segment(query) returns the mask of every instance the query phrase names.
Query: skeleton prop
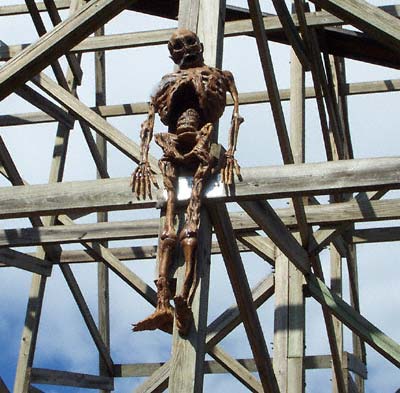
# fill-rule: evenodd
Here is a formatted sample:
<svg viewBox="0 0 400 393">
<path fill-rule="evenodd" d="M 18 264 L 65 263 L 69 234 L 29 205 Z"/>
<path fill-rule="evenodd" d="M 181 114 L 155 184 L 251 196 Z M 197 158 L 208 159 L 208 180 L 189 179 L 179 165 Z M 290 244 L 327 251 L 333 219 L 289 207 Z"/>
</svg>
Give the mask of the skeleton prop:
<svg viewBox="0 0 400 393">
<path fill-rule="evenodd" d="M 230 93 L 233 99 L 234 105 L 229 136 L 229 144 L 221 165 L 221 179 L 224 184 L 229 185 L 233 183 L 234 172 L 240 179 L 240 168 L 234 157 L 239 127 L 243 120 L 238 111 L 238 95 L 233 76 L 229 71 L 224 71 L 204 65 L 203 54 L 203 46 L 196 34 L 185 29 L 178 29 L 172 36 L 168 44 L 168 48 L 172 59 L 179 67 L 177 71 L 163 77 L 151 101 L 147 119 L 143 123 L 141 129 L 141 161 L 132 175 L 132 191 L 141 199 L 151 195 L 151 182 L 156 184 L 148 162 L 149 145 L 153 135 L 155 112 L 159 115 L 162 123 L 168 126 L 168 132 L 155 134 L 155 141 L 163 150 L 163 157 L 158 161 L 167 193 L 165 216 L 165 223 L 160 239 L 158 252 L 159 268 L 159 276 L 156 281 L 157 291 L 157 304 L 155 312 L 147 318 L 133 325 L 133 331 L 160 329 L 172 333 L 174 313 L 170 301 L 174 296 L 176 322 L 179 333 L 186 336 L 192 320 L 191 304 L 191 294 L 194 288 L 195 255 L 197 244 L 197 235 L 200 223 L 201 194 L 205 183 L 213 170 L 214 162 L 210 154 L 213 125 L 223 114 L 226 104 L 226 92 Z M 185 275 L 182 292 L 175 296 L 174 281 L 168 277 L 173 252 L 179 239 L 173 223 L 176 198 L 178 173 L 181 169 L 193 173 L 193 187 L 186 213 L 185 224 L 179 235 L 185 262 Z"/>
</svg>

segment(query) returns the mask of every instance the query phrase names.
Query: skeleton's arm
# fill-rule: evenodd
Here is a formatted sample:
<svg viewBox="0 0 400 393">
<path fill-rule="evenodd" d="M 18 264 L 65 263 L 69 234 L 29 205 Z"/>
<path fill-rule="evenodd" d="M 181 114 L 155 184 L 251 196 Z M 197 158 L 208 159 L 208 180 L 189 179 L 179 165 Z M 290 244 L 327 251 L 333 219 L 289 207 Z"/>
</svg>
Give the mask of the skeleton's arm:
<svg viewBox="0 0 400 393">
<path fill-rule="evenodd" d="M 151 171 L 148 160 L 149 146 L 153 136 L 154 123 L 155 117 L 155 105 L 152 97 L 150 104 L 147 119 L 142 123 L 140 135 L 141 140 L 140 149 L 140 160 L 138 166 L 132 174 L 131 181 L 132 191 L 139 197 L 145 199 L 148 195 L 151 199 L 151 187 L 150 180 L 157 187 L 157 183 Z"/>
<path fill-rule="evenodd" d="M 225 154 L 225 162 L 221 171 L 222 182 L 229 185 L 233 183 L 233 172 L 235 171 L 240 181 L 241 180 L 240 167 L 234 157 L 234 154 L 236 150 L 238 134 L 240 125 L 244 120 L 239 114 L 239 102 L 237 89 L 234 80 L 232 73 L 228 71 L 224 71 L 224 76 L 226 77 L 228 90 L 232 97 L 234 106 L 232 116 L 231 122 L 231 126 L 229 131 L 228 148 L 227 152 Z"/>
<path fill-rule="evenodd" d="M 148 114 L 147 119 L 142 123 L 141 128 L 140 136 L 141 140 L 140 150 L 141 154 L 141 160 L 140 164 L 148 162 L 148 158 L 149 146 L 153 136 L 154 123 L 155 119 L 155 108 L 154 103 L 152 98 L 150 102 Z"/>
</svg>

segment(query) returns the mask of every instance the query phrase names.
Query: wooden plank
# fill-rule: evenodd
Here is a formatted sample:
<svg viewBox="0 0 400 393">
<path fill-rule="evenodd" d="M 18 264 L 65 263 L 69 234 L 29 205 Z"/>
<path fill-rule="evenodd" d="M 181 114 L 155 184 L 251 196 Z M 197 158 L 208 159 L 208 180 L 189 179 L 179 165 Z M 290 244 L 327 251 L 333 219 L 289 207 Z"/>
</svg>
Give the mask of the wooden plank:
<svg viewBox="0 0 400 393">
<path fill-rule="evenodd" d="M 122 247 L 110 248 L 111 253 L 121 261 L 136 260 L 145 260 L 154 259 L 157 254 L 157 246 L 153 245 L 153 246 Z M 66 250 L 61 252 L 60 261 L 53 262 L 52 264 L 68 263 L 66 264 L 88 263 L 97 262 L 97 259 L 84 250 Z M 216 255 L 222 253 L 217 242 L 213 242 L 211 248 L 211 254 Z M 238 247 L 240 252 L 248 252 L 252 251 L 249 248 L 238 242 Z M 0 268 L 11 266 L 11 264 L 8 264 L 0 257 Z M 32 254 L 25 254 L 31 256 L 35 256 Z"/>
<path fill-rule="evenodd" d="M 256 377 L 243 365 L 220 348 L 214 346 L 209 352 L 210 355 L 215 358 L 217 362 L 244 385 L 249 391 L 259 393 L 265 392 L 264 391 L 263 387 Z"/>
<path fill-rule="evenodd" d="M 327 286 L 320 280 L 309 273 L 308 266 L 305 261 L 308 256 L 304 249 L 291 237 L 277 217 L 272 209 L 266 204 L 259 206 L 248 202 L 240 204 L 254 219 L 257 218 L 260 225 L 263 229 L 296 266 L 305 274 L 312 296 L 325 307 L 328 307 L 333 314 L 375 349 L 396 365 L 400 364 L 400 346 L 388 337 L 358 313 L 350 306 L 331 292 Z"/>
<path fill-rule="evenodd" d="M 38 33 L 39 37 L 41 37 L 46 34 L 47 30 L 43 22 L 34 0 L 26 0 L 27 5 L 35 28 Z M 58 59 L 55 59 L 50 65 L 58 82 L 63 88 L 68 89 L 67 83 L 59 61 Z"/>
<path fill-rule="evenodd" d="M 326 27 L 322 33 L 326 36 L 327 40 L 329 53 L 358 60 L 395 68 L 400 68 L 400 60 L 398 55 L 389 49 L 383 46 L 365 34 L 347 30 L 340 30 L 330 27 Z M 165 36 L 159 39 L 155 37 L 153 41 L 150 32 L 144 32 L 121 34 L 112 39 L 105 38 L 104 43 L 98 40 L 92 41 L 89 37 L 87 44 L 78 45 L 73 49 L 79 51 L 92 51 L 98 49 L 115 49 L 145 45 L 154 45 L 166 43 L 171 34 L 164 30 Z M 319 12 L 315 13 L 306 13 L 307 25 L 319 27 L 343 24 L 343 21 L 325 12 Z M 279 42 L 284 44 L 288 44 L 286 37 L 282 32 L 282 28 L 278 17 L 274 16 L 264 18 L 267 26 L 266 30 L 271 41 Z M 241 20 L 227 23 L 226 36 L 235 36 L 245 34 L 252 35 L 253 33 L 251 22 Z M 1 58 L 8 59 L 13 56 L 29 44 L 22 44 L 9 47 L 0 48 Z M 138 39 L 143 34 L 147 36 L 143 40 Z M 295 16 L 292 16 L 297 27 L 298 23 Z M 130 37 L 131 34 L 135 35 L 135 39 Z"/>
<path fill-rule="evenodd" d="M 360 229 L 354 230 L 351 236 L 351 243 L 356 244 L 363 244 L 370 243 L 383 242 L 400 241 L 400 227 L 383 227 L 381 228 L 376 228 Z"/>
<path fill-rule="evenodd" d="M 207 348 L 213 347 L 238 325 L 241 321 L 241 315 L 236 304 L 230 307 L 212 322 L 208 327 L 208 332 L 206 340 Z M 153 373 L 150 378 L 143 383 L 135 392 L 163 391 L 168 383 L 170 364 L 170 360 Z M 255 307 L 258 307 L 265 302 L 268 298 L 272 296 L 274 291 L 274 283 L 273 276 L 269 275 L 266 279 L 263 280 L 253 289 L 252 294 Z"/>
<path fill-rule="evenodd" d="M 0 9 L 0 16 L 9 16 L 14 15 L 25 14 L 29 12 L 27 6 L 24 4 L 17 4 L 15 5 L 9 5 L 1 6 Z M 70 0 L 55 0 L 58 9 L 68 9 L 70 5 Z M 42 2 L 38 2 L 37 5 L 38 9 L 43 12 L 47 10 L 44 3 Z"/>
<path fill-rule="evenodd" d="M 228 213 L 224 205 L 214 206 L 208 206 L 212 220 L 222 252 L 228 273 L 239 309 L 242 315 L 244 327 L 250 344 L 264 390 L 268 392 L 278 392 L 279 390 L 274 373 L 268 351 L 257 314 L 251 299 L 251 293 L 239 252 L 230 241 L 234 236 Z"/>
<path fill-rule="evenodd" d="M 68 285 L 80 311 L 92 338 L 98 350 L 102 360 L 110 375 L 112 375 L 113 369 L 113 362 L 109 353 L 108 347 L 106 345 L 97 327 L 89 309 L 82 293 L 71 269 L 69 265 L 63 263 L 60 267 L 66 281 Z"/>
<path fill-rule="evenodd" d="M 28 86 L 24 85 L 17 89 L 15 93 L 25 100 L 38 108 L 42 110 L 49 116 L 56 121 L 65 124 L 66 127 L 73 128 L 74 120 L 65 110 L 59 107 L 49 100 L 44 97 Z"/>
<path fill-rule="evenodd" d="M 368 379 L 368 374 L 366 365 L 358 358 L 353 354 L 348 352 L 345 352 L 345 356 L 347 357 L 347 365 L 348 369 L 364 379 Z"/>
<path fill-rule="evenodd" d="M 275 288 L 274 321 L 274 342 L 273 340 L 274 354 L 273 365 L 279 388 L 281 393 L 287 393 L 289 388 L 288 373 L 288 359 L 289 309 L 289 286 L 288 288 L 289 261 L 287 257 L 277 248 L 275 264 Z"/>
<path fill-rule="evenodd" d="M 292 50 L 295 52 L 297 57 L 305 69 L 308 70 L 310 69 L 310 64 L 306 47 L 295 25 L 291 15 L 285 3 L 277 0 L 272 0 L 274 6 L 278 16 L 282 24 L 282 26 L 290 45 L 292 46 Z"/>
<path fill-rule="evenodd" d="M 63 371 L 40 368 L 32 368 L 32 383 L 65 386 L 69 386 L 81 388 L 96 389 L 104 389 L 113 390 L 114 388 L 113 379 L 108 377 L 78 373 Z"/>
<path fill-rule="evenodd" d="M 87 124 L 123 153 L 136 162 L 140 162 L 140 150 L 139 146 L 124 134 L 118 130 L 96 113 L 83 104 L 76 98 L 64 89 L 59 86 L 43 73 L 33 79 L 34 83 L 71 112 L 81 120 Z M 159 171 L 157 161 L 154 157 L 149 156 L 149 161 L 153 170 L 157 173 Z"/>
<path fill-rule="evenodd" d="M 0 247 L 12 247 L 59 243 L 76 243 L 83 240 L 92 241 L 132 239 L 152 238 L 157 237 L 159 224 L 157 218 L 147 220 L 136 220 L 129 222 L 115 222 L 100 224 L 81 224 L 32 228 L 20 228 L 0 230 Z M 337 223 L 345 222 L 348 228 L 348 222 L 358 222 L 394 219 L 400 218 L 399 212 L 400 202 L 400 199 L 373 201 L 367 203 L 361 202 L 357 204 L 353 202 L 336 203 L 332 205 L 306 206 L 307 218 L 310 224 Z M 273 252 L 270 239 L 257 235 L 250 231 L 258 230 L 259 226 L 250 218 L 246 214 L 242 213 L 231 213 L 230 215 L 237 238 L 243 242 L 261 257 L 272 262 Z M 354 243 L 393 241 L 400 240 L 400 230 L 396 227 L 384 227 L 382 228 L 361 229 L 354 232 L 353 239 Z M 154 246 L 148 249 L 130 248 L 124 251 L 117 251 L 125 259 L 135 259 L 150 258 L 154 256 Z M 296 224 L 292 209 L 288 208 L 276 209 L 276 213 L 285 225 L 292 227 Z M 336 229 L 318 229 L 316 238 L 319 239 L 319 233 L 325 237 L 325 233 L 332 234 Z M 93 259 L 78 254 L 77 256 L 71 256 L 71 263 L 80 259 L 88 261 Z M 213 253 L 219 253 L 219 248 L 214 244 Z M 365 214 L 365 207 L 371 207 L 371 213 Z M 67 250 L 61 256 L 68 255 Z M 70 257 L 65 257 L 67 263 Z M 248 248 L 241 248 L 241 250 L 248 250 Z M 342 255 L 346 255 L 346 250 Z"/>
<path fill-rule="evenodd" d="M 358 95 L 400 91 L 400 79 L 391 79 L 387 80 L 366 82 L 348 83 L 343 86 L 344 95 Z M 107 117 L 127 116 L 147 113 L 148 109 L 148 102 L 142 102 L 140 103 L 130 103 L 118 105 L 110 105 L 93 107 L 89 108 L 102 116 Z M 51 122 L 57 120 L 55 118 L 42 112 L 33 112 L 29 113 L 24 113 L 9 115 L 0 115 L 0 126 L 10 126 L 28 124 L 33 124 Z M 258 103 L 269 102 L 269 97 L 267 91 L 258 91 L 260 92 L 239 93 L 239 102 L 241 106 L 245 105 Z M 286 101 L 290 99 L 290 89 L 280 89 L 279 93 L 281 101 Z M 307 87 L 305 91 L 305 98 L 310 99 L 315 98 L 315 92 L 313 87 Z M 227 96 L 227 105 L 232 105 L 232 100 L 230 96 Z"/>
<path fill-rule="evenodd" d="M 367 2 L 363 0 L 311 0 L 326 10 L 352 24 L 362 31 L 364 31 L 383 44 L 388 46 L 397 51 L 400 49 L 400 22 L 394 17 Z"/>
<path fill-rule="evenodd" d="M 272 239 L 277 246 L 303 274 L 308 275 L 311 273 L 308 253 L 300 245 L 293 235 L 286 228 L 270 205 L 266 202 L 243 202 L 239 204 L 260 226 L 265 233 Z M 323 312 L 328 334 L 332 355 L 333 361 L 337 363 L 335 366 L 336 375 L 343 380 L 343 377 L 340 372 L 341 369 L 338 360 L 338 353 L 335 340 L 331 317 L 324 307 Z M 316 274 L 323 278 L 319 260 L 315 258 L 313 265 L 314 270 Z"/>
<path fill-rule="evenodd" d="M 330 291 L 328 287 L 320 280 L 312 276 L 308 276 L 307 279 L 309 291 L 314 298 L 323 305 L 329 308 L 333 314 L 367 343 L 396 366 L 400 368 L 400 345 L 386 335 L 356 311 L 349 305 Z"/>
<path fill-rule="evenodd" d="M 243 168 L 242 172 L 243 180 L 235 185 L 235 190 L 228 190 L 228 196 L 219 182 L 211 182 L 205 193 L 205 201 L 242 201 L 246 200 L 323 194 L 335 192 L 361 191 L 371 189 L 396 189 L 400 187 L 400 158 L 375 158 L 312 164 L 289 165 L 272 167 Z M 132 195 L 128 178 L 121 179 L 104 179 L 91 181 L 69 182 L 58 184 L 0 188 L 0 218 L 6 218 L 67 212 L 132 209 L 136 208 L 155 207 L 157 203 L 157 190 L 153 188 L 153 199 L 137 200 Z M 363 212 L 358 204 L 350 201 L 347 205 L 339 204 L 353 210 L 361 220 L 375 215 L 366 204 Z M 334 218 L 335 222 L 340 221 L 340 215 L 347 215 L 338 209 L 338 215 Z M 388 200 L 380 206 L 394 202 Z M 378 201 L 371 201 L 371 206 Z M 309 209 L 315 211 L 315 207 Z"/>
<path fill-rule="evenodd" d="M 275 265 L 275 249 L 273 243 L 269 239 L 258 234 L 258 233 L 254 231 L 249 233 L 247 232 L 241 232 L 236 235 L 237 239 L 245 245 L 252 251 L 272 265 Z"/>
<path fill-rule="evenodd" d="M 284 116 L 281 104 L 271 56 L 265 29 L 264 21 L 262 17 L 261 9 L 258 0 L 248 0 L 248 4 L 259 54 L 265 82 L 270 99 L 271 107 L 276 128 L 280 147 L 284 163 L 293 163 L 293 158 L 289 139 Z"/>
<path fill-rule="evenodd" d="M 287 281 L 287 338 L 287 393 L 304 393 L 305 383 L 304 358 L 305 352 L 305 300 L 303 290 L 303 274 L 292 264 L 287 262 L 281 257 L 284 261 L 285 267 L 284 271 L 287 276 L 282 278 Z M 305 163 L 305 72 L 304 68 L 297 57 L 295 52 L 291 50 L 291 60 L 290 81 L 291 85 L 290 104 L 290 141 L 293 153 L 293 158 L 295 163 Z M 306 198 L 302 198 L 302 206 L 298 200 L 297 204 L 299 209 L 297 216 L 302 244 L 306 246 L 313 237 L 312 230 L 308 227 L 306 214 L 305 210 Z"/>
<path fill-rule="evenodd" d="M 70 69 L 75 79 L 77 84 L 79 85 L 81 84 L 82 76 L 83 72 L 80 66 L 80 60 L 73 54 L 69 53 L 65 53 L 66 58 Z M 47 9 L 48 13 L 54 27 L 62 22 L 56 5 L 54 0 L 44 0 L 45 5 Z"/>
<path fill-rule="evenodd" d="M 103 263 L 98 263 L 97 270 L 98 294 L 98 323 L 100 335 L 105 345 L 106 350 L 110 355 L 110 299 L 109 276 L 109 268 Z M 106 105 L 106 60 L 104 51 L 99 51 L 95 53 L 95 88 L 96 106 L 102 106 Z M 107 172 L 108 157 L 107 152 L 107 141 L 101 136 L 96 133 L 96 146 L 104 171 Z M 104 376 L 113 375 L 114 370 L 109 370 L 106 362 L 99 353 L 99 375 Z M 99 212 L 97 215 L 97 222 L 108 222 L 108 212 Z M 95 31 L 95 37 L 104 36 L 105 30 L 104 26 Z M 97 170 L 96 175 L 97 178 L 105 177 L 106 173 Z M 110 393 L 110 390 L 103 390 L 98 393 Z M 104 242 L 103 245 L 108 248 L 108 242 Z M 90 130 L 88 134 L 92 135 Z"/>
<path fill-rule="evenodd" d="M 10 393 L 10 392 L 2 378 L 0 376 L 0 393 Z"/>
<path fill-rule="evenodd" d="M 114 374 L 116 378 L 135 377 L 142 377 L 149 376 L 161 367 L 165 365 L 165 363 L 146 363 L 124 364 L 116 364 L 114 368 L 115 370 Z M 305 356 L 304 359 L 306 369 L 310 370 L 325 369 L 329 369 L 331 365 L 331 355 L 313 355 L 311 356 Z M 226 368 L 214 360 L 209 360 L 205 362 L 204 370 L 206 374 L 224 374 L 229 372 Z M 258 372 L 253 358 L 247 358 L 245 359 L 236 359 L 238 363 L 244 366 L 249 372 Z M 350 371 L 356 372 L 354 369 Z"/>
<path fill-rule="evenodd" d="M 50 276 L 52 269 L 52 263 L 48 261 L 42 260 L 30 255 L 19 252 L 15 250 L 3 248 L 4 249 L 0 249 L 0 260 L 7 265 L 15 267 L 38 274 L 46 276 Z"/>
<path fill-rule="evenodd" d="M 206 337 L 207 348 L 214 346 L 231 332 L 235 328 L 241 323 L 242 318 L 237 304 L 234 304 L 228 308 L 209 324 L 208 328 L 207 339 Z M 259 307 L 274 294 L 275 286 L 273 274 L 270 274 L 258 283 L 252 290 L 252 298 L 255 308 Z"/>
<path fill-rule="evenodd" d="M 129 4 L 130 0 L 93 0 L 77 11 L 74 15 L 58 25 L 51 31 L 7 62 L 0 70 L 0 99 L 7 97 L 11 92 L 31 78 L 64 53 L 93 32 L 99 27 L 111 19 L 118 14 Z"/>
<path fill-rule="evenodd" d="M 171 361 L 169 378 L 168 391 L 176 393 L 185 392 L 203 392 L 203 386 L 205 347 L 208 307 L 208 294 L 210 274 L 210 268 L 211 228 L 211 224 L 204 207 L 200 214 L 201 226 L 198 233 L 198 244 L 196 252 L 196 273 L 198 282 L 191 306 L 193 321 L 188 333 L 187 337 L 181 337 L 175 324 L 173 333 Z M 179 294 L 181 290 L 185 276 L 185 268 L 184 264 L 179 267 L 177 287 L 177 293 Z"/>
</svg>

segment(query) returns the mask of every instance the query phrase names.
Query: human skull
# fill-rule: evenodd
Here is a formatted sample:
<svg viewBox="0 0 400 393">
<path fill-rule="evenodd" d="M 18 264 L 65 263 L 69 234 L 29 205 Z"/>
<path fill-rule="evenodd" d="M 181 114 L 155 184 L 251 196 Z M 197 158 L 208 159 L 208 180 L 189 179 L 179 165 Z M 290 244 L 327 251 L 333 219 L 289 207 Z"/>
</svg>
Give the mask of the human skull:
<svg viewBox="0 0 400 393">
<path fill-rule="evenodd" d="M 168 43 L 168 48 L 172 59 L 180 68 L 184 69 L 203 65 L 203 45 L 195 33 L 186 29 L 178 29 L 171 37 Z"/>
</svg>

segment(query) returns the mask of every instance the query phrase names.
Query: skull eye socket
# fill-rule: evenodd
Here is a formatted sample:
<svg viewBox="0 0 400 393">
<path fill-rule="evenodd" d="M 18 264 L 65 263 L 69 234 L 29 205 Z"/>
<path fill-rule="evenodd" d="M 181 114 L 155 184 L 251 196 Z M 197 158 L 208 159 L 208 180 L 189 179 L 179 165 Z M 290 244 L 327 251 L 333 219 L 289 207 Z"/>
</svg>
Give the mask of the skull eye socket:
<svg viewBox="0 0 400 393">
<path fill-rule="evenodd" d="M 189 46 L 195 45 L 196 44 L 196 40 L 193 36 L 189 36 L 185 38 L 185 44 Z"/>
<path fill-rule="evenodd" d="M 183 49 L 184 45 L 182 41 L 181 40 L 177 40 L 173 42 L 172 47 L 174 50 L 178 51 Z"/>
</svg>

